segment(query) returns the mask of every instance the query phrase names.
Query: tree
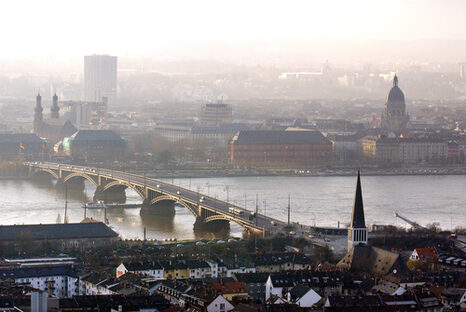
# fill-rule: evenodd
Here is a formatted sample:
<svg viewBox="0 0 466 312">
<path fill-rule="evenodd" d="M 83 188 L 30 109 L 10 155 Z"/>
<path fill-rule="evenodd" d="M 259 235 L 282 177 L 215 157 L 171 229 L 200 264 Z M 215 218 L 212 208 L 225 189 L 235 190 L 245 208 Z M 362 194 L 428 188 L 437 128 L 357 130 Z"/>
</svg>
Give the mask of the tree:
<svg viewBox="0 0 466 312">
<path fill-rule="evenodd" d="M 167 164 L 171 159 L 172 161 L 173 157 L 172 153 L 168 150 L 165 150 L 159 153 L 157 160 L 162 163 Z"/>
</svg>

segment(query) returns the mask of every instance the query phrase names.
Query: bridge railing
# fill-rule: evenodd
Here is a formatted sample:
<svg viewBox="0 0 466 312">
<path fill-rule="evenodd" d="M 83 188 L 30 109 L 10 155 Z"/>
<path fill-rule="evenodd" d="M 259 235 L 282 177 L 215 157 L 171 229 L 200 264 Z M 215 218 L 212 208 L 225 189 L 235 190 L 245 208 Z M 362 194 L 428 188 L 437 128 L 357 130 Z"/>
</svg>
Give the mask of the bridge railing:
<svg viewBox="0 0 466 312">
<path fill-rule="evenodd" d="M 144 179 L 146 183 L 154 183 L 162 186 L 175 187 L 182 193 L 188 192 L 192 194 L 196 194 L 199 197 L 203 197 L 215 203 L 216 202 L 228 207 L 232 207 L 241 210 L 250 215 L 260 216 L 262 218 L 270 222 L 274 221 L 278 224 L 285 224 L 285 222 L 275 218 L 258 213 L 257 214 L 253 211 L 229 202 L 207 195 L 186 188 L 149 177 L 128 172 L 105 168 L 93 167 L 80 165 L 66 164 L 50 162 L 25 162 L 26 165 L 33 167 L 38 167 L 50 169 L 55 169 L 68 170 L 78 172 L 84 172 L 91 175 L 99 175 L 122 180 L 126 182 L 144 186 L 144 182 L 137 181 L 131 181 L 131 179 Z M 229 216 L 235 219 L 240 219 L 242 223 L 247 223 L 254 227 L 254 221 L 246 217 L 232 213 L 229 210 L 225 211 L 220 209 L 216 209 L 214 205 L 208 205 L 204 203 L 197 203 L 208 209 L 213 209 L 216 211 Z M 168 194 L 175 197 L 179 195 L 168 190 L 157 188 L 157 191 Z M 183 198 L 182 194 L 179 198 Z"/>
</svg>

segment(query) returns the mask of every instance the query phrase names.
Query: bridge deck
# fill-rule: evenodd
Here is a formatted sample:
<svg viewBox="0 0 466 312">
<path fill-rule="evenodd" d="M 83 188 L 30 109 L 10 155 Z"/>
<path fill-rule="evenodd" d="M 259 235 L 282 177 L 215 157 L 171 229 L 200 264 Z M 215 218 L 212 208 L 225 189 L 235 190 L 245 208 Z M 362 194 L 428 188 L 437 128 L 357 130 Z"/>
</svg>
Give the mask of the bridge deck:
<svg viewBox="0 0 466 312">
<path fill-rule="evenodd" d="M 175 185 L 139 175 L 109 169 L 48 162 L 27 162 L 26 165 L 33 168 L 50 171 L 54 171 L 71 174 L 72 173 L 85 177 L 99 177 L 108 179 L 135 189 L 136 187 L 153 191 L 168 196 L 175 201 L 179 201 L 182 204 L 188 203 L 209 211 L 213 212 L 213 216 L 207 217 L 213 220 L 216 218 L 229 220 L 238 223 L 244 227 L 258 231 L 267 231 L 273 233 L 286 232 L 287 223 L 271 217 L 248 210 L 242 207 Z M 230 208 L 236 209 L 233 213 Z M 94 184 L 95 180 L 91 180 Z M 140 192 L 137 193 L 142 196 Z"/>
</svg>

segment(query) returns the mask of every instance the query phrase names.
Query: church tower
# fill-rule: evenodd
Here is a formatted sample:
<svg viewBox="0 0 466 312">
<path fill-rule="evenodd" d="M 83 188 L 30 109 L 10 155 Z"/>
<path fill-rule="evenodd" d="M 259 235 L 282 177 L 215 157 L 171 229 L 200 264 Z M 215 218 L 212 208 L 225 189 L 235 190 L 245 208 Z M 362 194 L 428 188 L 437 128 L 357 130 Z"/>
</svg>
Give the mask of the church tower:
<svg viewBox="0 0 466 312">
<path fill-rule="evenodd" d="M 36 105 L 34 109 L 34 115 L 33 130 L 35 134 L 37 134 L 39 130 L 43 125 L 43 108 L 41 104 L 41 96 L 39 92 L 38 95 L 36 97 Z"/>
<path fill-rule="evenodd" d="M 350 227 L 348 229 L 348 250 L 357 245 L 362 244 L 366 245 L 368 241 L 368 232 L 367 228 L 365 224 L 364 209 L 363 204 L 362 191 L 360 177 L 360 172 L 358 171 L 356 190 L 354 202 Z"/>
<path fill-rule="evenodd" d="M 54 119 L 58 119 L 59 117 L 59 111 L 60 109 L 58 105 L 58 97 L 55 93 L 52 99 L 53 99 L 53 104 L 51 108 L 51 118 Z"/>
</svg>

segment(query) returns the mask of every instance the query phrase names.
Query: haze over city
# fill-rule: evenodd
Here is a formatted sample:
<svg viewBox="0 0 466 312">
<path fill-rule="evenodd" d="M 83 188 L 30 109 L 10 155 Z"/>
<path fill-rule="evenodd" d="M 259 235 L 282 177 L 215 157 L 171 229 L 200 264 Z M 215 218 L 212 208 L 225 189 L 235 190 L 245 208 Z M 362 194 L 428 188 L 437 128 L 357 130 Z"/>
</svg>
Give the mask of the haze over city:
<svg viewBox="0 0 466 312">
<path fill-rule="evenodd" d="M 337 311 L 460 311 L 466 310 L 466 18 L 466 2 L 461 0 L 247 1 L 201 0 L 153 1 L 16 1 L 0 3 L 0 246 L 0 311 L 162 311 L 166 312 Z"/>
</svg>

